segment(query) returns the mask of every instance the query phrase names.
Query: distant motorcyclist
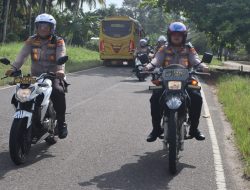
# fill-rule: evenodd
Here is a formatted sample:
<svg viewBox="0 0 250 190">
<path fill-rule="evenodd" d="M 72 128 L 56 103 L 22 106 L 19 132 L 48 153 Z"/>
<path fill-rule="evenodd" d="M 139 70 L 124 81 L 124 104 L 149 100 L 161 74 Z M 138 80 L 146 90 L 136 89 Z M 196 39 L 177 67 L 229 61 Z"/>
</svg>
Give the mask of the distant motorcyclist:
<svg viewBox="0 0 250 190">
<path fill-rule="evenodd" d="M 147 65 L 145 69 L 149 70 L 159 66 L 165 67 L 171 64 L 180 64 L 188 68 L 198 68 L 204 71 L 204 72 L 208 72 L 208 67 L 200 61 L 199 57 L 191 43 L 186 43 L 187 33 L 187 28 L 183 23 L 179 22 L 175 22 L 169 25 L 167 34 L 168 40 L 168 45 L 164 45 L 159 49 L 151 63 Z M 191 105 L 189 108 L 189 114 L 191 125 L 189 133 L 190 138 L 195 138 L 198 140 L 205 140 L 205 136 L 198 130 L 199 120 L 201 112 L 202 104 L 202 97 L 199 91 L 195 91 L 189 90 L 188 93 L 190 97 L 191 101 Z M 152 96 L 150 100 L 151 104 L 151 113 L 152 119 L 153 129 L 147 138 L 147 142 L 152 142 L 156 140 L 163 132 L 161 128 L 162 110 L 160 104 L 160 98 L 163 92 L 153 92 Z"/>
<path fill-rule="evenodd" d="M 149 54 L 151 50 L 150 46 L 148 45 L 148 41 L 145 39 L 141 39 L 139 42 L 139 46 L 136 51 L 136 53 L 144 53 Z"/>
<path fill-rule="evenodd" d="M 15 69 L 11 69 L 6 71 L 5 75 L 10 77 L 16 69 L 19 70 L 24 63 L 26 58 L 31 54 L 31 59 L 32 63 L 31 68 L 31 75 L 37 77 L 43 73 L 49 72 L 53 72 L 56 74 L 57 78 L 53 80 L 52 88 L 53 87 L 51 98 L 56 114 L 58 128 L 59 138 L 64 138 L 68 135 L 67 125 L 65 122 L 66 102 L 65 93 L 65 86 L 67 85 L 64 79 L 65 75 L 65 65 L 57 65 L 56 61 L 61 57 L 65 56 L 66 52 L 65 44 L 63 39 L 55 35 L 56 25 L 56 21 L 52 15 L 46 14 L 41 14 L 36 17 L 35 21 L 35 25 L 37 33 L 26 40 L 25 44 L 13 64 Z M 38 107 L 35 110 L 39 116 L 41 113 L 41 109 L 42 108 Z M 42 95 L 39 95 L 36 101 L 42 102 L 43 98 Z M 12 102 L 14 105 L 16 102 L 15 97 L 13 97 Z"/>
<path fill-rule="evenodd" d="M 159 36 L 159 37 L 157 41 L 157 43 L 155 49 L 155 53 L 157 53 L 160 48 L 165 45 L 166 45 L 167 41 L 167 38 L 163 35 Z"/>
</svg>

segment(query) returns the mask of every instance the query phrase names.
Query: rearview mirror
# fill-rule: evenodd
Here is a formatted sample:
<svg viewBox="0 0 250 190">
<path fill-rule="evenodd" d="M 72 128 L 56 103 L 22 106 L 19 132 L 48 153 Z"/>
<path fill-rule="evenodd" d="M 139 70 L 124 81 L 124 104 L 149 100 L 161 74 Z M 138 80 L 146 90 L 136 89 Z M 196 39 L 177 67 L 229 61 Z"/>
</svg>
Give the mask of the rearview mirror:
<svg viewBox="0 0 250 190">
<path fill-rule="evenodd" d="M 212 62 L 213 56 L 213 54 L 205 52 L 204 54 L 201 62 L 204 63 L 208 63 L 208 64 Z"/>
<path fill-rule="evenodd" d="M 64 57 L 60 57 L 57 61 L 57 64 L 60 65 L 62 65 L 68 61 L 68 56 L 62 56 Z"/>
<path fill-rule="evenodd" d="M 0 58 L 0 62 L 4 64 L 5 65 L 10 65 L 10 61 L 6 58 Z"/>
</svg>

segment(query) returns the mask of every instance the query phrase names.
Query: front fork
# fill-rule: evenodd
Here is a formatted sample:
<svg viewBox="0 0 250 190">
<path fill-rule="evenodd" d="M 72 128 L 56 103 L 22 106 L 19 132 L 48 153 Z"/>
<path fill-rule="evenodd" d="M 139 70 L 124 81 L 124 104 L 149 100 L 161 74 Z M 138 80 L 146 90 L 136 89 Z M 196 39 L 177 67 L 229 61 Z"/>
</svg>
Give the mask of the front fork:
<svg viewBox="0 0 250 190">
<path fill-rule="evenodd" d="M 165 115 L 164 114 L 162 125 L 162 127 L 164 131 L 163 148 L 164 150 L 168 150 L 168 117 Z"/>
<path fill-rule="evenodd" d="M 183 124 L 178 128 L 180 129 L 177 129 L 177 135 L 179 136 L 178 140 L 179 138 L 178 147 L 179 145 L 179 150 L 182 151 L 184 150 L 184 142 L 185 138 L 187 135 L 187 130 L 189 126 L 187 121 L 183 120 L 185 121 L 181 123 Z M 168 150 L 168 142 L 169 144 L 168 135 L 168 130 L 169 132 L 168 126 L 169 128 L 168 123 L 168 117 L 164 114 L 162 125 L 162 129 L 164 130 L 163 147 L 164 150 Z"/>
</svg>

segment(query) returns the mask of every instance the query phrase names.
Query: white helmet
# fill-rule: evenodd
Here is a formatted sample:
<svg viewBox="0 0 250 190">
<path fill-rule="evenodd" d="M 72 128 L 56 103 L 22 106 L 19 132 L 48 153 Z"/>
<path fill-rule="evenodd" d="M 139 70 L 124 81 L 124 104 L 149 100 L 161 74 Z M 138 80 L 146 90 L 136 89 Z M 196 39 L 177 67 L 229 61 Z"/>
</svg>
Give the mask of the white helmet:
<svg viewBox="0 0 250 190">
<path fill-rule="evenodd" d="M 161 35 L 158 39 L 158 43 L 166 43 L 167 42 L 167 38 L 165 36 Z"/>
<path fill-rule="evenodd" d="M 52 32 L 55 32 L 56 28 L 56 22 L 55 18 L 51 15 L 44 13 L 39 15 L 38 15 L 35 20 L 35 24 L 37 24 L 41 22 L 46 23 L 48 23 L 52 25 Z"/>
<path fill-rule="evenodd" d="M 143 48 L 147 46 L 148 44 L 147 40 L 145 39 L 141 39 L 139 42 L 140 47 Z"/>
</svg>

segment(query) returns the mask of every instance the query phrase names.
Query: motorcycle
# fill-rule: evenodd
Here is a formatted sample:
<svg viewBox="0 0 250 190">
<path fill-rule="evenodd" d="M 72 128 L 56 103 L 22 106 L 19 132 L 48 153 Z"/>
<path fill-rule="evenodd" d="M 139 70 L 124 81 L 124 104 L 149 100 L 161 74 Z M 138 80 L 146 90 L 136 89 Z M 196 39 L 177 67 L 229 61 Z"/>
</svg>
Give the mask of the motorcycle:
<svg viewBox="0 0 250 190">
<path fill-rule="evenodd" d="M 135 60 L 135 67 L 134 71 L 136 76 L 139 80 L 140 81 L 145 81 L 145 78 L 149 75 L 147 74 L 143 74 L 142 72 L 146 64 L 150 63 L 150 57 L 152 54 L 153 53 L 149 53 L 149 56 L 147 53 L 143 52 L 139 53 L 138 52 Z"/>
<path fill-rule="evenodd" d="M 190 127 L 188 105 L 190 104 L 190 100 L 189 96 L 187 92 L 188 89 L 201 91 L 201 88 L 198 83 L 198 79 L 193 76 L 198 75 L 209 75 L 209 73 L 203 73 L 196 70 L 190 70 L 182 66 L 183 65 L 174 64 L 167 67 L 159 69 L 149 73 L 156 75 L 153 82 L 157 86 L 150 86 L 148 90 L 159 91 L 163 91 L 160 102 L 162 103 L 163 113 L 162 128 L 164 132 L 162 137 L 163 141 L 163 146 L 164 150 L 168 151 L 169 159 L 169 169 L 170 173 L 175 174 L 177 170 L 177 164 L 179 152 L 184 150 L 184 140 L 188 139 L 187 132 L 188 128 Z M 211 63 L 213 55 L 206 52 L 203 57 L 202 62 L 207 63 Z"/>
<path fill-rule="evenodd" d="M 52 80 L 56 78 L 56 75 L 53 73 L 42 73 L 39 77 L 23 76 L 21 70 L 15 70 L 11 76 L 14 77 L 14 83 L 16 86 L 15 94 L 12 100 L 15 102 L 15 110 L 14 119 L 11 127 L 9 139 L 9 146 L 10 156 L 13 162 L 17 165 L 23 164 L 26 161 L 32 144 L 37 144 L 45 140 L 48 145 L 54 145 L 57 141 L 56 137 L 58 134 L 56 115 L 50 96 L 52 92 Z M 61 65 L 67 62 L 69 56 L 65 56 L 60 58 L 57 62 L 58 65 Z M 4 58 L 0 60 L 4 65 L 10 65 L 13 67 L 8 59 Z M 37 106 L 39 98 L 42 94 L 43 98 L 40 104 L 42 106 Z M 1 79 L 7 78 L 6 76 Z M 41 111 L 37 111 L 38 108 Z"/>
</svg>

